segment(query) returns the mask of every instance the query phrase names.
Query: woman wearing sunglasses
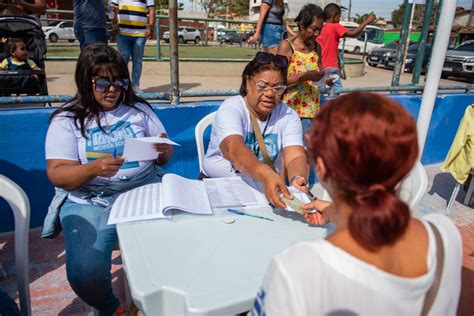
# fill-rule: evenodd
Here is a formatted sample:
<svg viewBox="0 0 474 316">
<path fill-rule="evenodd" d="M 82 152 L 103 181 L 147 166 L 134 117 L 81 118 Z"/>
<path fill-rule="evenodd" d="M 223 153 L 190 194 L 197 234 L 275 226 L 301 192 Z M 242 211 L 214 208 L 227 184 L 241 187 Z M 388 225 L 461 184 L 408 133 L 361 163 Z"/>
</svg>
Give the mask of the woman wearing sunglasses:
<svg viewBox="0 0 474 316">
<path fill-rule="evenodd" d="M 262 288 L 257 297 L 252 315 L 456 315 L 461 286 L 462 248 L 461 237 L 453 222 L 443 214 L 430 214 L 420 218 L 412 218 L 408 205 L 395 194 L 395 187 L 412 169 L 418 157 L 418 146 L 415 120 L 403 107 L 387 97 L 370 93 L 351 93 L 329 101 L 314 120 L 312 128 L 307 134 L 312 159 L 320 182 L 332 198 L 332 203 L 316 200 L 303 207 L 308 210 L 317 209 L 318 213 L 308 213 L 305 219 L 312 224 L 323 225 L 329 220 L 337 226 L 326 238 L 296 244 L 274 257 L 268 268 Z"/>
<path fill-rule="evenodd" d="M 285 204 L 280 200 L 279 193 L 282 192 L 285 196 L 290 197 L 284 180 L 278 173 L 284 166 L 287 171 L 290 184 L 301 190 L 305 191 L 309 170 L 302 139 L 301 123 L 296 113 L 285 104 L 281 102 L 281 96 L 286 89 L 287 77 L 287 57 L 263 52 L 259 52 L 256 56 L 245 68 L 242 75 L 242 83 L 240 89 L 240 95 L 229 98 L 219 107 L 212 128 L 210 143 L 203 164 L 205 176 L 212 177 L 220 177 L 241 176 L 254 181 L 259 186 L 263 185 L 263 189 L 267 198 L 274 206 L 284 208 Z M 284 162 L 282 167 L 282 157 Z"/>
<path fill-rule="evenodd" d="M 319 110 L 320 100 L 319 89 L 312 83 L 320 80 L 325 74 L 319 69 L 320 60 L 315 48 L 315 43 L 314 39 L 319 33 L 322 28 L 324 20 L 324 12 L 319 6 L 312 4 L 307 4 L 301 10 L 295 20 L 299 30 L 297 35 L 281 42 L 278 48 L 278 53 L 288 57 L 289 61 L 288 72 L 288 88 L 282 98 L 285 103 L 295 110 L 302 121 L 303 131 L 309 129 L 312 120 L 316 115 Z M 332 82 L 327 83 L 332 85 Z"/>
<path fill-rule="evenodd" d="M 101 44 L 93 44 L 82 50 L 76 68 L 75 79 L 78 90 L 74 98 L 55 111 L 51 118 L 46 140 L 47 175 L 54 185 L 67 191 L 56 194 L 46 220 L 43 237 L 53 237 L 58 233 L 50 223 L 59 220 L 64 235 L 66 255 L 66 267 L 68 280 L 73 290 L 83 301 L 97 309 L 101 315 L 111 315 L 121 306 L 112 291 L 110 270 L 112 250 L 117 241 L 115 226 L 106 224 L 110 207 L 118 194 L 142 185 L 160 181 L 163 174 L 161 166 L 167 163 L 173 152 L 172 146 L 165 144 L 154 144 L 158 157 L 151 161 L 127 162 L 121 157 L 126 139 L 150 136 L 159 136 L 166 137 L 166 131 L 148 103 L 135 95 L 131 87 L 128 69 L 120 54 L 111 47 Z"/>
</svg>

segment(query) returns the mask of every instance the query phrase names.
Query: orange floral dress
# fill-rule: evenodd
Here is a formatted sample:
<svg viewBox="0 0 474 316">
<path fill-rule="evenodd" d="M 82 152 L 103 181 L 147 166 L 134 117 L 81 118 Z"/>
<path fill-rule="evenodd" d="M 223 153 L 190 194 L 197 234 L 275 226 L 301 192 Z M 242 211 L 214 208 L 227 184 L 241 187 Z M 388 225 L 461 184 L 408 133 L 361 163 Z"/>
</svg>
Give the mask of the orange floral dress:
<svg viewBox="0 0 474 316">
<path fill-rule="evenodd" d="M 308 80 L 287 89 L 282 98 L 283 101 L 296 111 L 300 118 L 314 118 L 319 110 L 320 102 L 320 96 L 319 89 L 314 85 L 312 81 Z M 291 42 L 287 40 L 293 50 L 293 54 L 289 60 L 288 71 L 288 77 L 314 70 L 319 71 L 318 64 L 318 56 L 316 52 L 312 51 L 308 53 L 303 53 L 295 50 Z"/>
</svg>

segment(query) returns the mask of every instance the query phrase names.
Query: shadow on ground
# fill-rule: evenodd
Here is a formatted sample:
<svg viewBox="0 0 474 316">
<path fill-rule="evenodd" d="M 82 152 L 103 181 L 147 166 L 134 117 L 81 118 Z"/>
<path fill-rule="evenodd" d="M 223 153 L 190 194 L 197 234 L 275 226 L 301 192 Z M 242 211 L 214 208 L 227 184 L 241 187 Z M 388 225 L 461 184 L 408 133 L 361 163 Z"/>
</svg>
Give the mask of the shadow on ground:
<svg viewBox="0 0 474 316">
<path fill-rule="evenodd" d="M 436 194 L 448 202 L 454 189 L 457 184 L 456 180 L 452 176 L 450 173 L 440 173 L 436 175 L 433 180 L 433 183 L 428 193 L 431 195 Z M 456 197 L 456 201 L 463 203 L 465 196 L 466 192 L 461 189 Z"/>
<path fill-rule="evenodd" d="M 143 92 L 148 93 L 152 93 L 169 92 L 171 89 L 171 85 L 169 84 L 165 84 L 167 85 L 162 85 L 143 89 Z M 197 87 L 198 87 L 202 85 L 199 83 L 180 83 L 180 89 L 183 90 L 188 90 Z"/>
</svg>

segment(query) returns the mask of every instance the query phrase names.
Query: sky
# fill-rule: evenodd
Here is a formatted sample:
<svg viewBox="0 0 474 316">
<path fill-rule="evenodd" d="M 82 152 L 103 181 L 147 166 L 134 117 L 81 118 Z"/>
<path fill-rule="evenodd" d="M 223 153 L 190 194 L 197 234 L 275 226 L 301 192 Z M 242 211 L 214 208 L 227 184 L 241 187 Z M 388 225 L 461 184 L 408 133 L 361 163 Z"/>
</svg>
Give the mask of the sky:
<svg viewBox="0 0 474 316">
<path fill-rule="evenodd" d="M 352 7 L 351 14 L 352 18 L 356 14 L 361 14 L 368 13 L 372 11 L 378 16 L 383 17 L 386 19 L 391 19 L 391 12 L 399 7 L 400 4 L 403 3 L 403 0 L 352 0 Z M 471 0 L 458 0 L 456 4 L 470 10 L 471 7 Z M 341 4 L 347 8 L 348 8 L 349 4 L 349 0 L 341 0 Z M 347 16 L 347 12 L 346 10 L 345 16 Z M 344 18 L 344 12 L 343 15 Z"/>
</svg>

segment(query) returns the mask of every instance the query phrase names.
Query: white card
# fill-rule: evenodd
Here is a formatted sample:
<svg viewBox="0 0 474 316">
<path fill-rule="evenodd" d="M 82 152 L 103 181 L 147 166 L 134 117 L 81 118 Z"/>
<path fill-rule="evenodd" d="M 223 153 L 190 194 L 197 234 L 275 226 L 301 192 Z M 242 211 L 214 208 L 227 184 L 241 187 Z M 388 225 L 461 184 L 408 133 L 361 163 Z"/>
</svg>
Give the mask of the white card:
<svg viewBox="0 0 474 316">
<path fill-rule="evenodd" d="M 167 138 L 159 137 L 144 137 L 140 138 L 128 138 L 125 143 L 123 152 L 122 157 L 128 161 L 142 161 L 153 160 L 157 158 L 158 154 L 153 146 L 154 144 L 161 143 L 180 146 L 178 143 L 172 141 Z"/>
</svg>

